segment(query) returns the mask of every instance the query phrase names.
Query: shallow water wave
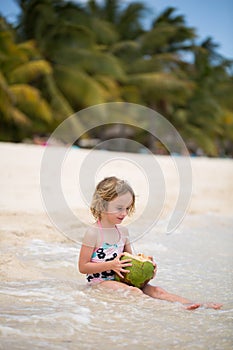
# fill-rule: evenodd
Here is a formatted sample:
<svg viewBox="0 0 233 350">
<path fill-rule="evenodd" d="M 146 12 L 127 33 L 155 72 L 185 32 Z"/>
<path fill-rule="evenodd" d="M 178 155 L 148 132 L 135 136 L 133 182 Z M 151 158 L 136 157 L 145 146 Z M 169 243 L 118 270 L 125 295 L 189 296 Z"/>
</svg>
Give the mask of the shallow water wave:
<svg viewBox="0 0 233 350">
<path fill-rule="evenodd" d="M 159 349 L 170 348 L 180 349 L 184 344 L 186 349 L 205 349 L 211 343 L 215 349 L 219 348 L 228 349 L 232 341 L 230 325 L 232 320 L 232 310 L 220 310 L 220 311 L 201 309 L 191 312 L 182 309 L 181 305 L 152 299 L 146 296 L 142 297 L 129 292 L 121 291 L 116 292 L 111 291 L 107 292 L 100 286 L 94 288 L 86 287 L 73 281 L 49 281 L 8 283 L 1 284 L 1 295 L 7 295 L 9 304 L 2 308 L 0 316 L 3 325 L 0 329 L 3 344 L 11 344 L 11 349 L 21 349 L 21 341 L 23 345 L 26 337 L 33 339 L 33 349 L 41 349 L 46 340 L 46 349 L 59 349 L 61 344 L 67 349 L 72 349 L 74 345 L 79 349 L 93 349 L 102 344 L 103 340 L 105 345 L 114 349 L 129 348 L 133 347 L 137 349 L 154 349 L 155 345 Z M 11 343 L 14 338 L 20 340 L 20 344 Z M 12 296 L 18 301 L 12 306 Z M 197 346 L 197 333 L 199 342 L 203 345 Z M 209 333 L 211 340 L 207 338 Z M 215 332 L 219 333 L 217 338 Z"/>
<path fill-rule="evenodd" d="M 233 347 L 232 328 L 233 311 L 232 282 L 233 261 L 232 254 L 232 219 L 210 215 L 204 216 L 190 216 L 175 234 L 165 235 L 160 228 L 152 230 L 143 240 L 134 243 L 135 251 L 153 255 L 158 265 L 158 276 L 150 283 L 163 287 L 171 292 L 180 294 L 196 301 L 215 301 L 224 303 L 222 310 L 200 308 L 194 311 L 187 311 L 178 303 L 173 304 L 123 290 L 115 291 L 107 290 L 100 285 L 92 287 L 86 286 L 85 277 L 77 272 L 76 264 L 80 247 L 68 242 L 61 243 L 37 239 L 26 240 L 22 245 L 3 246 L 2 251 L 3 256 L 9 249 L 12 256 L 16 256 L 19 264 L 33 273 L 24 278 L 23 273 L 14 280 L 0 281 L 0 349 L 22 350 L 35 349 L 61 350 L 68 349 L 123 349 L 174 350 L 214 349 L 229 350 Z"/>
</svg>

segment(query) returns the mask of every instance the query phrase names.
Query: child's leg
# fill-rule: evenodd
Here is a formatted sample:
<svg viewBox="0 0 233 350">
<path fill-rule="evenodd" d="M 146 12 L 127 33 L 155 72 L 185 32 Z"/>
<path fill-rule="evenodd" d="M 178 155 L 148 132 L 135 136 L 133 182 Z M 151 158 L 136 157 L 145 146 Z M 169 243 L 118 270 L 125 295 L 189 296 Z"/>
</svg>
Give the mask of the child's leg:
<svg viewBox="0 0 233 350">
<path fill-rule="evenodd" d="M 112 280 L 108 280 L 110 281 L 104 281 L 100 283 L 101 287 L 103 287 L 115 290 L 120 289 L 122 289 L 126 290 L 131 291 L 138 294 L 142 294 L 142 291 L 138 288 L 130 286 L 121 282 L 116 281 Z"/>
<path fill-rule="evenodd" d="M 158 287 L 147 284 L 143 289 L 143 292 L 148 295 L 152 297 L 157 299 L 166 300 L 172 302 L 179 302 L 185 304 L 193 302 L 189 300 L 180 296 L 170 293 L 160 287 Z"/>
<path fill-rule="evenodd" d="M 152 286 L 148 284 L 142 289 L 145 294 L 154 298 L 168 301 L 173 302 L 177 302 L 182 303 L 185 307 L 186 309 L 191 310 L 195 309 L 201 306 L 203 306 L 207 308 L 220 309 L 222 305 L 223 304 L 215 303 L 203 303 L 205 304 L 199 303 L 195 303 L 190 300 L 180 296 L 170 293 L 160 287 Z"/>
<path fill-rule="evenodd" d="M 174 294 L 170 293 L 163 289 L 159 287 L 149 285 L 148 283 L 143 289 L 143 291 L 145 294 L 154 298 L 168 301 L 173 302 L 178 302 L 184 304 L 186 309 L 191 309 L 189 310 L 195 309 L 201 306 L 201 304 L 199 303 L 194 303 L 190 300 Z"/>
</svg>

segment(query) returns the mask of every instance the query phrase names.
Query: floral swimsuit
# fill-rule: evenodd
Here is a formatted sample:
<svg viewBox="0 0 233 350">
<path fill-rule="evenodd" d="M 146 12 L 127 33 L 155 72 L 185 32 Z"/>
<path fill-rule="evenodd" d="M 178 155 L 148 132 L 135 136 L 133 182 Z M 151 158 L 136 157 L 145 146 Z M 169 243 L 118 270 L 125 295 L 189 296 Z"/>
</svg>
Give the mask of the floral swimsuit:
<svg viewBox="0 0 233 350">
<path fill-rule="evenodd" d="M 100 222 L 98 222 L 99 228 L 100 228 L 101 238 L 101 242 L 100 246 L 95 249 L 93 253 L 91 258 L 91 262 L 97 263 L 102 262 L 113 260 L 117 257 L 117 255 L 121 254 L 123 251 L 125 243 L 119 230 L 115 225 L 117 231 L 119 235 L 119 239 L 118 243 L 114 244 L 111 244 L 104 242 L 102 228 Z M 115 272 L 112 270 L 107 270 L 109 271 L 104 271 L 99 273 L 89 274 L 86 275 L 87 281 L 89 285 L 98 283 L 109 280 L 114 280 Z"/>
</svg>

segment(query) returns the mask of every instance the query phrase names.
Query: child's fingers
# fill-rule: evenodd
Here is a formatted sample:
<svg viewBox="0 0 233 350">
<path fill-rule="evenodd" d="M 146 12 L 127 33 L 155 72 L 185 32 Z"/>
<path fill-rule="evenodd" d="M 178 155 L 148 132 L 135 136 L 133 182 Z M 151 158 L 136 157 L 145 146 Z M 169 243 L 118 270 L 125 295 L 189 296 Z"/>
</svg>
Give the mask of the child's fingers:
<svg viewBox="0 0 233 350">
<path fill-rule="evenodd" d="M 133 265 L 131 264 L 124 264 L 126 265 L 122 265 L 123 270 L 126 271 L 125 268 L 130 267 Z"/>
<path fill-rule="evenodd" d="M 120 272 L 116 272 L 119 277 L 124 278 L 124 277 Z"/>
<path fill-rule="evenodd" d="M 121 263 L 124 264 L 130 263 L 132 260 L 133 259 L 124 259 L 126 260 L 121 260 Z"/>
<path fill-rule="evenodd" d="M 129 262 L 126 261 L 122 262 L 121 260 L 121 265 L 123 268 L 127 267 L 132 266 L 132 264 L 129 260 Z"/>
<path fill-rule="evenodd" d="M 124 277 L 122 274 L 123 273 L 127 273 L 131 271 L 122 269 L 121 271 L 116 271 L 116 272 L 121 278 L 125 278 Z"/>
</svg>

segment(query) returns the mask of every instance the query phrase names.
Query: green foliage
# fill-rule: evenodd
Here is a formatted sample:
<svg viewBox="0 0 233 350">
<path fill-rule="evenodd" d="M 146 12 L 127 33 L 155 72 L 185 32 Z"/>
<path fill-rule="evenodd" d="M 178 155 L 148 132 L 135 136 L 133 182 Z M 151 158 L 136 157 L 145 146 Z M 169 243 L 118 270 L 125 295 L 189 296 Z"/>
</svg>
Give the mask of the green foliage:
<svg viewBox="0 0 233 350">
<path fill-rule="evenodd" d="M 34 80 L 35 80 L 42 75 L 48 75 L 52 73 L 52 69 L 49 63 L 43 60 L 37 60 L 35 61 L 31 61 L 18 66 L 10 72 L 9 72 L 8 76 L 9 78 L 9 82 L 13 84 L 16 83 L 28 83 Z"/>
<path fill-rule="evenodd" d="M 201 149 L 203 153 L 212 156 L 233 155 L 233 91 L 232 62 L 219 55 L 214 41 L 209 37 L 197 46 L 195 41 L 197 36 L 194 28 L 187 26 L 184 16 L 176 14 L 176 10 L 170 6 L 151 22 L 151 28 L 146 30 L 143 25 L 143 20 L 148 10 L 142 2 L 125 3 L 119 0 L 89 0 L 86 4 L 61 0 L 18 0 L 21 7 L 21 15 L 17 25 L 14 29 L 1 17 L 0 22 L 0 89 L 1 139 L 20 140 L 37 132 L 49 133 L 64 119 L 75 112 L 89 106 L 110 101 L 123 101 L 141 104 L 157 110 L 162 114 L 178 129 L 192 152 Z M 145 135 L 134 134 L 153 149 L 152 145 Z M 185 53 L 189 54 L 190 60 L 185 60 Z M 80 131 L 85 122 L 80 120 Z"/>
<path fill-rule="evenodd" d="M 55 72 L 56 76 L 56 80 L 60 89 L 66 97 L 69 102 L 78 109 L 81 106 L 85 106 L 85 107 L 96 104 L 105 102 L 104 95 L 105 97 L 105 92 L 103 88 L 91 77 L 83 71 L 75 71 L 67 67 L 58 67 Z"/>
<path fill-rule="evenodd" d="M 10 91 L 14 97 L 15 101 L 14 100 L 16 108 L 17 107 L 27 115 L 31 115 L 33 114 L 35 119 L 36 118 L 41 119 L 49 123 L 52 119 L 52 113 L 50 108 L 48 104 L 41 96 L 38 90 L 35 88 L 29 85 L 23 84 L 15 84 L 10 86 Z"/>
<path fill-rule="evenodd" d="M 50 81 L 54 80 L 52 77 L 53 71 L 52 66 L 44 59 L 40 55 L 33 40 L 17 43 L 15 39 L 14 32 L 10 26 L 2 19 L 0 23 L 1 28 L 0 35 L 0 61 L 1 65 L 0 80 L 0 103 L 1 125 L 1 139 L 6 140 L 14 140 L 18 141 L 25 137 L 38 132 L 48 132 L 49 128 L 54 122 L 54 112 L 56 111 L 46 98 L 46 89 L 40 90 L 40 84 L 42 80 L 46 81 L 45 77 L 50 77 Z M 50 97 L 52 101 L 52 91 L 50 89 Z M 69 108 L 69 115 L 72 110 L 72 108 Z M 68 112 L 63 117 L 68 116 Z M 49 86 L 47 86 L 47 91 L 49 90 Z"/>
</svg>

